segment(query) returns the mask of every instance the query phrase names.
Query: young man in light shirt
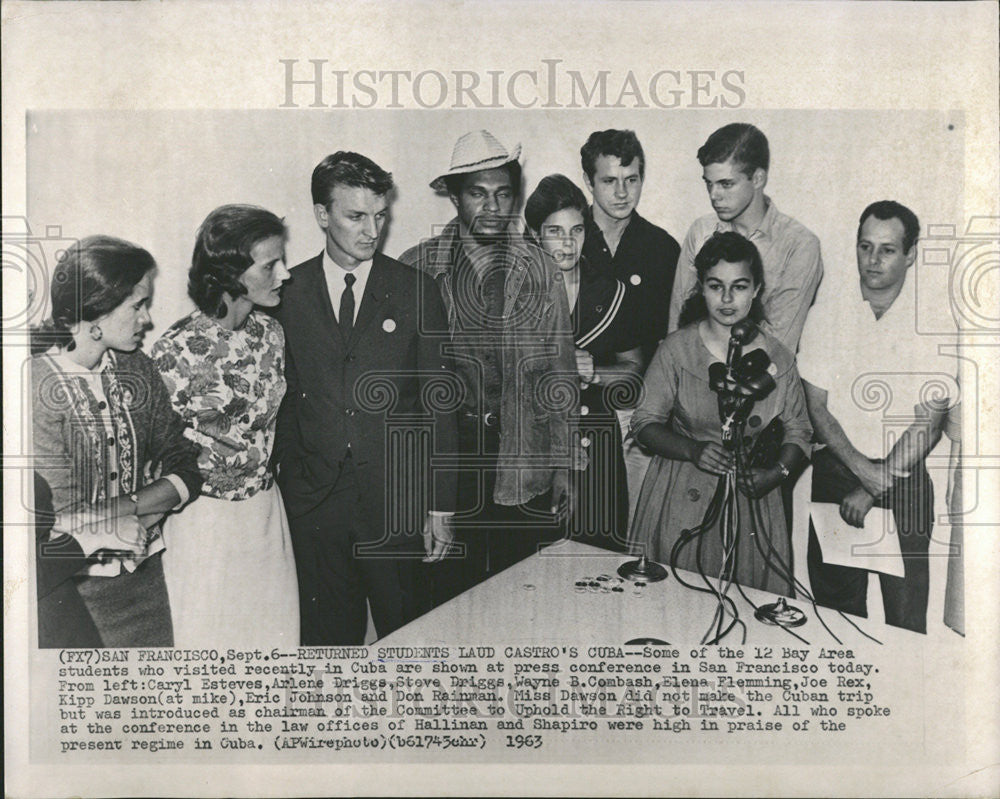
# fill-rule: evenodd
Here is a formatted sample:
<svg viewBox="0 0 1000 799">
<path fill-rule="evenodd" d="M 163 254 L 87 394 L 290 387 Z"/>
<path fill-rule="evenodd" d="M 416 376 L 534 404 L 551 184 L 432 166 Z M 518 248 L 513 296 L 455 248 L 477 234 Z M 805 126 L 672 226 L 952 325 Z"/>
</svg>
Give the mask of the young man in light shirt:
<svg viewBox="0 0 1000 799">
<path fill-rule="evenodd" d="M 927 556 L 933 521 L 933 487 L 924 461 L 939 440 L 947 410 L 957 399 L 957 383 L 945 377 L 956 374 L 956 364 L 938 353 L 939 339 L 918 333 L 915 279 L 912 274 L 920 225 L 914 213 L 895 201 L 871 203 L 860 216 L 856 251 L 859 280 L 850 289 L 824 293 L 806 324 L 799 354 L 799 367 L 811 419 L 821 447 L 813 454 L 812 502 L 837 503 L 843 524 L 860 529 L 874 506 L 892 511 L 904 565 L 904 577 L 879 573 L 887 624 L 925 633 L 929 573 Z M 866 617 L 868 570 L 824 562 L 815 527 L 810 519 L 808 561 L 811 589 L 818 604 Z M 859 533 L 858 544 L 866 543 Z"/>
<path fill-rule="evenodd" d="M 794 219 L 778 211 L 773 201 L 765 194 L 771 157 L 767 138 L 759 129 L 747 123 L 734 123 L 715 130 L 699 150 L 697 156 L 703 170 L 703 178 L 714 212 L 698 219 L 691 226 L 682 245 L 670 303 L 669 330 L 676 330 L 680 309 L 697 282 L 693 257 L 715 231 L 736 231 L 754 243 L 760 253 L 764 268 L 764 289 L 762 301 L 767 319 L 764 328 L 777 338 L 794 354 L 807 316 L 823 274 L 819 240 L 814 234 Z"/>
</svg>

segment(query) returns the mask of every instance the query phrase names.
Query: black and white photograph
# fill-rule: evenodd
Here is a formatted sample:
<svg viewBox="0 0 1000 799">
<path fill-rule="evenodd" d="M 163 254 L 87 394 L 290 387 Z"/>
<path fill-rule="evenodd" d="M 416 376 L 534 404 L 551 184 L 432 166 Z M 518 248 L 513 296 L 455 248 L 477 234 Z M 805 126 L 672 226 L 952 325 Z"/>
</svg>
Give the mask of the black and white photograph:
<svg viewBox="0 0 1000 799">
<path fill-rule="evenodd" d="M 996 347 L 1000 344 L 1000 137 L 997 3 L 623 2 L 387 4 L 4 2 L 3 131 L 5 786 L 10 796 L 619 795 L 997 795 L 998 428 Z"/>
</svg>

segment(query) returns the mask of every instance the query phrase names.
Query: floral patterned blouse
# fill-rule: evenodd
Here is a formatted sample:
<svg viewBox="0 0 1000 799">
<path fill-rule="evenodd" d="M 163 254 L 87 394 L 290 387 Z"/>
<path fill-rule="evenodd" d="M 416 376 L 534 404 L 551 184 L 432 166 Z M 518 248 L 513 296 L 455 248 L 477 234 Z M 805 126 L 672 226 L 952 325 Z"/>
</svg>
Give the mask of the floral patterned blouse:
<svg viewBox="0 0 1000 799">
<path fill-rule="evenodd" d="M 162 376 L 175 408 L 187 425 L 185 436 L 201 446 L 199 465 L 204 481 L 203 494 L 221 499 L 244 500 L 273 485 L 273 477 L 268 465 L 274 434 L 276 416 L 286 389 L 284 374 L 284 334 L 279 322 L 263 313 L 252 311 L 241 330 L 228 330 L 199 310 L 172 325 L 153 346 L 151 355 Z"/>
</svg>

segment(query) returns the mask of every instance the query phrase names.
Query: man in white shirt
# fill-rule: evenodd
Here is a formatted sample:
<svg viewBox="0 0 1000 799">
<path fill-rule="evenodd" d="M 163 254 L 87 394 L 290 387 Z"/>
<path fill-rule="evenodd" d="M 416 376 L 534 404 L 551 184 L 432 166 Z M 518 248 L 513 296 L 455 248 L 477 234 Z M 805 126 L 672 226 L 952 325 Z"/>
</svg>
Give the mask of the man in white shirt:
<svg viewBox="0 0 1000 799">
<path fill-rule="evenodd" d="M 892 510 L 904 564 L 904 577 L 879 573 L 887 624 L 925 633 L 928 590 L 928 549 L 933 520 L 933 489 L 924 460 L 940 438 L 947 408 L 956 401 L 955 364 L 938 354 L 938 340 L 918 333 L 914 278 L 910 273 L 915 257 L 920 225 L 913 211 L 891 200 L 870 204 L 860 216 L 856 251 L 859 282 L 845 290 L 827 290 L 811 313 L 802 338 L 798 361 L 810 416 L 819 442 L 826 446 L 813 454 L 812 501 L 837 503 L 844 523 L 860 529 L 873 506 Z M 818 604 L 865 617 L 868 574 L 866 570 L 825 563 L 811 519 L 808 558 L 811 589 Z"/>
</svg>

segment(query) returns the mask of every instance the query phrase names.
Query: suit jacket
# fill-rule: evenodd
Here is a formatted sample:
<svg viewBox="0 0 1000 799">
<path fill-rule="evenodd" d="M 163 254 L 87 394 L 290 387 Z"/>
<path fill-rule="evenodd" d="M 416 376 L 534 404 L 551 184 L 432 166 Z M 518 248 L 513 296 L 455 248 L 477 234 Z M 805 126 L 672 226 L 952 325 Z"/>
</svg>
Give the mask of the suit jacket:
<svg viewBox="0 0 1000 799">
<path fill-rule="evenodd" d="M 441 351 L 448 338 L 447 320 L 438 291 L 429 278 L 380 253 L 376 253 L 363 297 L 358 298 L 355 325 L 346 341 L 333 314 L 333 302 L 326 285 L 322 254 L 294 267 L 275 315 L 285 330 L 287 392 L 278 416 L 274 452 L 279 480 L 291 520 L 319 505 L 335 486 L 350 445 L 351 461 L 358 471 L 364 514 L 365 541 L 407 546 L 420 534 L 426 510 L 452 511 L 455 506 L 456 470 L 431 467 L 432 454 L 454 454 L 457 448 L 456 409 L 461 399 L 460 381 Z"/>
</svg>

